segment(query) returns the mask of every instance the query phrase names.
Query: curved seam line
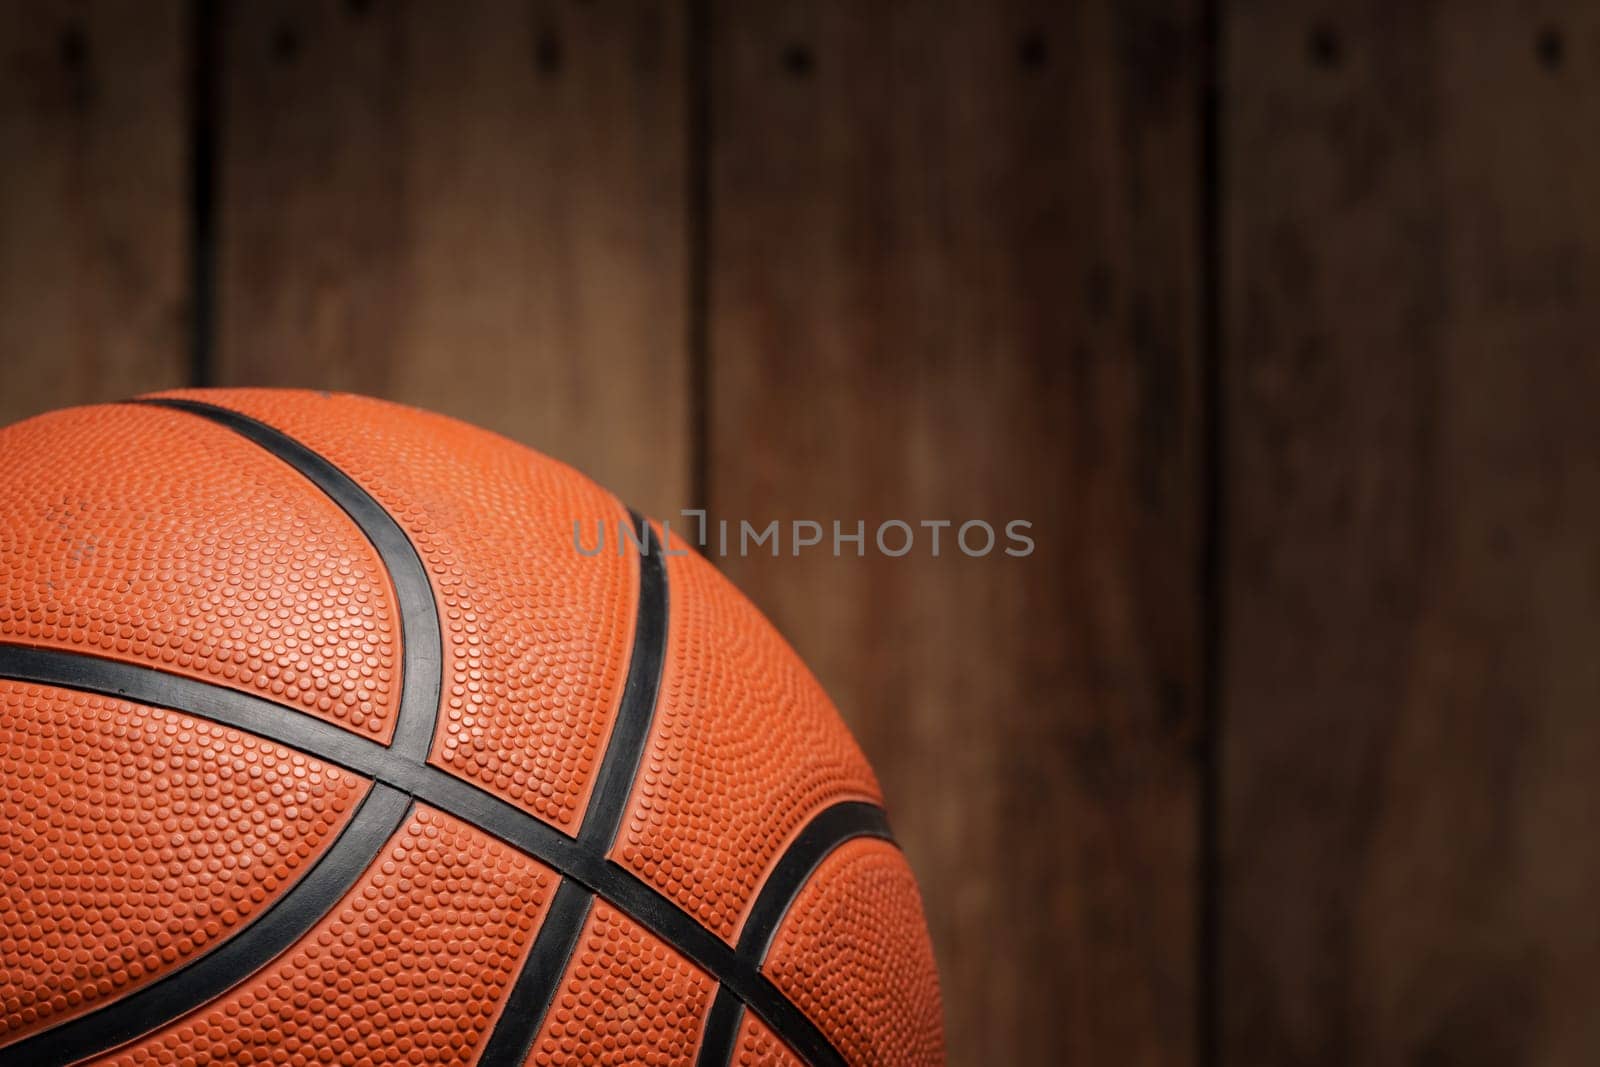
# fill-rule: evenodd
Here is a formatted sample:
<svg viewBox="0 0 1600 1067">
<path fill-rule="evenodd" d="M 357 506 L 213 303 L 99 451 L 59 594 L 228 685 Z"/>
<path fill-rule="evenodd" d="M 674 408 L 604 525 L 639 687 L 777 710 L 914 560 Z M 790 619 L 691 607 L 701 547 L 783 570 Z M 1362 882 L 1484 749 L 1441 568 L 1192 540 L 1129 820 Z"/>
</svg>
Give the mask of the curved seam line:
<svg viewBox="0 0 1600 1067">
<path fill-rule="evenodd" d="M 209 1004 L 256 975 L 313 929 L 351 890 L 403 824 L 412 803 L 410 796 L 381 783 L 373 783 L 332 845 L 271 905 L 205 952 L 155 980 L 85 1014 L 68 1019 L 0 1049 L 0 1065 L 68 1064 L 108 1052 L 152 1033 Z"/>
<path fill-rule="evenodd" d="M 670 590 L 658 540 L 651 525 L 637 511 L 629 512 L 635 527 L 642 529 L 639 557 L 639 591 L 630 664 L 616 718 L 595 780 L 595 787 L 578 834 L 578 840 L 602 853 L 608 852 L 616 838 L 646 750 L 658 700 L 664 664 L 670 605 Z"/>
<path fill-rule="evenodd" d="M 191 687 L 191 692 L 236 697 L 247 721 L 260 705 L 290 712 L 291 727 L 282 734 L 307 734 L 304 743 L 273 735 L 271 721 L 238 727 L 367 775 L 414 798 L 427 800 L 556 868 L 622 909 L 719 979 L 719 995 L 729 990 L 815 1065 L 844 1063 L 831 1041 L 738 948 L 733 950 L 689 913 L 604 855 L 614 841 L 647 741 L 664 662 L 667 624 L 665 567 L 649 547 L 658 541 L 650 524 L 630 508 L 636 526 L 642 526 L 640 604 L 635 630 L 635 652 L 624 694 L 649 692 L 628 717 L 627 749 L 613 758 L 617 732 L 625 724 L 621 708 L 577 842 L 474 785 L 427 764 L 442 699 L 443 648 L 440 621 L 431 582 L 413 543 L 389 511 L 333 462 L 277 428 L 232 409 L 183 398 L 150 396 L 127 402 L 194 414 L 245 437 L 299 473 L 347 513 L 375 550 L 395 591 L 402 629 L 402 696 L 390 745 L 386 746 L 293 708 L 238 691 L 154 669 L 83 656 L 79 658 L 167 680 L 166 689 Z M 481 808 L 481 822 L 434 799 L 435 793 Z M 647 612 L 647 579 L 659 577 L 659 612 Z M 181 704 L 141 701 L 208 718 Z M 360 756 L 374 748 L 383 756 L 369 765 Z M 570 852 L 568 868 L 548 853 Z M 351 763 L 315 744 L 318 736 Z M 754 908 L 739 941 L 743 943 L 756 917 Z M 780 869 L 800 843 L 798 837 L 779 862 Z M 654 646 L 654 664 L 636 656 Z M 618 770 L 625 758 L 632 764 L 625 776 Z M 519 831 L 539 827 L 524 842 Z M 636 667 L 645 675 L 634 688 Z M 541 849 L 537 838 L 554 835 Z M 615 803 L 619 781 L 627 786 Z M 699 940 L 699 954 L 689 946 Z"/>
<path fill-rule="evenodd" d="M 817 1065 L 843 1065 L 843 1059 L 824 1034 L 755 967 L 697 919 L 617 863 L 583 848 L 576 840 L 473 783 L 426 764 L 406 759 L 387 747 L 302 712 L 244 692 L 149 667 L 77 653 L 0 643 L 0 678 L 97 693 L 162 708 L 240 729 L 366 776 L 468 822 L 578 882 L 634 918 L 729 988 L 798 1054 Z"/>
<path fill-rule="evenodd" d="M 395 595 L 400 627 L 402 675 L 399 707 L 390 746 L 394 751 L 425 761 L 431 750 L 442 698 L 443 666 L 442 629 L 431 581 L 413 542 L 386 508 L 342 469 L 297 439 L 260 420 L 225 407 L 179 398 L 152 397 L 132 400 L 127 403 L 182 412 L 204 419 L 248 440 L 296 471 L 342 510 L 358 528 L 378 556 Z"/>
<path fill-rule="evenodd" d="M 412 542 L 388 511 L 335 464 L 289 435 L 247 415 L 216 406 L 177 398 L 145 398 L 129 403 L 172 410 L 203 418 L 247 440 L 292 469 L 347 514 L 377 554 L 394 593 L 400 628 L 402 676 L 398 710 L 388 752 L 424 760 L 430 750 L 442 693 L 442 643 L 440 623 L 430 581 Z M 338 904 L 360 873 L 378 856 L 405 816 L 401 809 L 394 825 L 380 834 L 362 823 L 363 834 L 350 835 L 355 819 L 309 871 L 267 909 L 167 977 L 186 976 L 182 982 L 162 981 L 34 1035 L 49 1039 L 58 1056 L 74 1032 L 84 1034 L 83 1045 L 97 1034 L 123 1035 L 98 1050 L 105 1051 L 193 1011 L 257 973 L 272 959 L 237 949 L 264 940 L 267 944 L 298 920 L 308 919 L 307 929 Z M 336 897 L 307 898 L 312 875 L 330 863 L 347 865 L 363 845 L 369 851 Z M 152 1002 L 148 990 L 160 988 L 166 1001 L 179 988 L 191 999 L 187 1004 L 163 1004 L 170 1013 L 163 1017 L 141 1006 Z M 405 792 L 375 781 L 366 799 Z M 279 707 L 296 719 L 310 719 L 302 710 Z M 194 978 L 198 973 L 215 985 L 209 990 Z M 94 1053 L 90 1050 L 72 1054 L 73 1059 Z M 9 1047 L 8 1052 L 23 1048 L 25 1042 Z M 229 967 L 248 969 L 230 974 Z"/>
<path fill-rule="evenodd" d="M 477 1061 L 477 1067 L 515 1067 L 526 1061 L 578 945 L 592 909 L 594 895 L 578 882 L 563 877 L 542 921 L 534 942 L 502 1006 L 500 1020 L 492 1030 Z"/>
<path fill-rule="evenodd" d="M 894 842 L 882 807 L 858 801 L 843 801 L 826 807 L 812 817 L 779 858 L 753 904 L 737 944 L 736 953 L 760 972 L 779 928 L 797 900 L 826 859 L 846 843 L 867 837 Z M 705 1032 L 696 1061 L 697 1067 L 721 1067 L 731 1062 L 744 1010 L 733 991 L 724 985 L 719 988 L 707 1017 Z"/>
<path fill-rule="evenodd" d="M 651 549 L 656 540 L 651 526 L 636 511 L 629 511 L 636 528 L 643 528 L 639 538 L 638 590 L 629 668 L 610 734 L 577 837 L 581 849 L 603 856 L 614 842 L 646 748 L 659 692 L 667 629 L 669 589 L 660 553 Z M 552 915 L 543 923 L 513 985 L 511 997 L 518 1009 L 513 1012 L 510 1005 L 500 1013 L 479 1061 L 479 1067 L 515 1067 L 526 1059 L 562 982 L 565 968 L 582 933 L 582 921 L 563 924 Z M 560 958 L 561 967 L 552 969 L 549 961 Z M 575 883 L 563 880 L 561 893 Z M 562 915 L 569 919 L 570 903 Z"/>
</svg>

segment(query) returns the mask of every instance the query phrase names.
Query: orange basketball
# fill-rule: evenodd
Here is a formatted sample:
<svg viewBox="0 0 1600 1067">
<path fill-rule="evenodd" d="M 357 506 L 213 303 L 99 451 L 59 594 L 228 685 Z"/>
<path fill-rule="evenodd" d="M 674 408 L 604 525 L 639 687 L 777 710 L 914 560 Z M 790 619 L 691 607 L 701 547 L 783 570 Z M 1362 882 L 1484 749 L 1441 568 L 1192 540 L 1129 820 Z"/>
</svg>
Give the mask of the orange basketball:
<svg viewBox="0 0 1600 1067">
<path fill-rule="evenodd" d="M 441 417 L 365 398 L 284 391 L 191 391 L 50 413 L 0 432 L 0 1064 L 941 1064 L 939 990 L 916 885 L 890 835 L 875 777 L 818 684 L 771 626 L 711 566 L 572 469 L 494 435 Z"/>
</svg>

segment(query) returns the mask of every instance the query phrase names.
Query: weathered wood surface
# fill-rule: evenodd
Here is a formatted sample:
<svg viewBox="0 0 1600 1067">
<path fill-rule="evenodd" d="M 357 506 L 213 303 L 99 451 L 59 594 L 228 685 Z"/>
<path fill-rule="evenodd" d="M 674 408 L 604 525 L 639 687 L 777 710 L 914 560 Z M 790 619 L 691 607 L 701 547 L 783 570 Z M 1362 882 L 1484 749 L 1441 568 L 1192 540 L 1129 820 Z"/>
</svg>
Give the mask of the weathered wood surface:
<svg viewBox="0 0 1600 1067">
<path fill-rule="evenodd" d="M 55 407 L 117 398 L 185 382 L 188 371 L 186 220 L 188 200 L 186 137 L 188 128 L 185 5 L 167 0 L 43 5 L 7 0 L 0 4 L 0 369 L 0 425 Z"/>
<path fill-rule="evenodd" d="M 883 778 L 898 836 L 921 875 L 944 982 L 953 1063 L 1185 1064 L 1193 1061 L 1197 922 L 1198 562 L 1198 28 L 1193 8 L 1177 3 L 939 5 L 799 2 L 712 7 L 709 486 L 712 517 L 763 524 L 774 518 L 866 523 L 868 558 L 822 551 L 728 559 L 726 568 L 792 639 L 845 712 Z M 869 541 L 887 519 L 1032 521 L 1034 556 L 965 558 L 945 530 L 941 558 L 931 558 L 926 529 L 911 555 L 886 559 Z"/>
<path fill-rule="evenodd" d="M 1536 14 L 1511 3 L 1325 5 L 1253 1 L 1228 7 L 1226 138 L 1226 659 L 1224 671 L 1222 954 L 1223 1062 L 1231 1064 L 1577 1064 L 1600 1057 L 1600 926 L 1591 919 L 1600 891 L 1600 715 L 1600 552 L 1597 308 L 1600 304 L 1600 69 L 1595 66 L 1600 14 L 1588 4 L 1556 3 Z"/>
<path fill-rule="evenodd" d="M 576 464 L 641 508 L 669 513 L 688 500 L 691 458 L 687 303 L 685 13 L 680 5 L 647 1 L 588 5 L 477 0 L 463 5 L 293 2 L 227 4 L 222 53 L 218 382 L 339 388 L 376 394 L 465 417 Z"/>
</svg>

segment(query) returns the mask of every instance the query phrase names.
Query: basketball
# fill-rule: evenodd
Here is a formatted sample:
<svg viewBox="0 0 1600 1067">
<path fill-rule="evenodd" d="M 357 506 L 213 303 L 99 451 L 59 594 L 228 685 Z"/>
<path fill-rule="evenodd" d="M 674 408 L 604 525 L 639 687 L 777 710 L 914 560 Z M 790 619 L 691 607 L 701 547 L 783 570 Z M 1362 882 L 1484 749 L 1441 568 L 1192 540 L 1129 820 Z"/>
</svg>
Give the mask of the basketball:
<svg viewBox="0 0 1600 1067">
<path fill-rule="evenodd" d="M 46 1064 L 927 1065 L 944 1062 L 939 986 L 917 886 L 892 834 L 877 779 L 826 694 L 774 627 L 669 524 L 644 519 L 575 470 L 496 435 L 438 415 L 363 397 L 279 390 L 188 390 L 46 414 L 0 430 L 0 1064 Z"/>
</svg>

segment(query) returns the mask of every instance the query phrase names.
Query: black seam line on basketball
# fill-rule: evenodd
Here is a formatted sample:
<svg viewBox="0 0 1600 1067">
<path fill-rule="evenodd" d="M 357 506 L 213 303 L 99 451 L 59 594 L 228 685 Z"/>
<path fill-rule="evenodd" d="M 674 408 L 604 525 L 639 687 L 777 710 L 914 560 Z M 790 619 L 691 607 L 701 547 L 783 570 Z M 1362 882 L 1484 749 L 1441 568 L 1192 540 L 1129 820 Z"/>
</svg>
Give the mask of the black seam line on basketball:
<svg viewBox="0 0 1600 1067">
<path fill-rule="evenodd" d="M 148 667 L 52 649 L 0 644 L 0 678 L 101 694 L 174 711 L 232 727 L 374 779 L 471 824 L 580 883 L 645 926 L 744 1001 L 790 1048 L 817 1067 L 837 1067 L 845 1062 L 826 1036 L 745 957 L 688 913 L 634 874 L 532 815 L 473 784 L 427 764 L 401 756 L 388 747 L 291 708 L 236 690 Z"/>
<path fill-rule="evenodd" d="M 294 438 L 256 419 L 223 407 L 190 400 L 158 397 L 137 399 L 133 403 L 180 411 L 209 420 L 253 442 L 303 475 L 345 512 L 375 549 L 395 590 L 401 629 L 401 693 L 392 742 L 394 751 L 425 760 L 431 747 L 442 696 L 442 637 L 437 607 L 430 580 L 415 546 L 388 511 L 341 469 Z"/>
<path fill-rule="evenodd" d="M 535 941 L 504 1005 L 499 1018 L 477 1062 L 478 1067 L 518 1067 L 526 1061 L 578 943 L 594 898 L 581 884 L 571 879 L 562 879 L 536 935 Z"/>
<path fill-rule="evenodd" d="M 668 597 L 666 572 L 651 526 L 640 514 L 629 511 L 635 528 L 639 530 L 639 591 L 629 668 L 614 723 L 578 835 L 579 844 L 598 855 L 605 854 L 614 842 L 644 751 L 657 697 L 664 657 Z M 576 883 L 564 880 L 550 916 L 546 918 L 480 1059 L 480 1067 L 516 1067 L 524 1062 L 560 984 L 561 972 L 579 936 L 587 903 L 570 929 L 557 922 L 562 895 L 577 892 Z M 568 902 L 565 908 L 576 913 L 576 906 Z M 561 961 L 552 971 L 552 960 Z"/>
<path fill-rule="evenodd" d="M 640 529 L 638 602 L 630 664 L 616 719 L 594 785 L 591 798 L 577 836 L 581 842 L 601 853 L 609 851 L 615 839 L 642 760 L 655 709 L 663 667 L 669 605 L 669 594 L 663 555 L 652 527 L 637 511 L 629 511 L 636 529 Z"/>
<path fill-rule="evenodd" d="M 753 904 L 739 937 L 737 952 L 756 964 L 764 960 L 777 929 L 800 893 L 822 862 L 840 846 L 856 838 L 870 837 L 888 841 L 893 840 L 884 809 L 874 804 L 857 801 L 835 803 L 821 811 L 806 824 L 775 865 Z"/>
<path fill-rule="evenodd" d="M 878 805 L 848 800 L 825 808 L 807 823 L 778 860 L 759 893 L 744 924 L 737 945 L 737 954 L 756 968 L 762 965 L 780 925 L 799 895 L 823 861 L 845 842 L 864 837 L 893 841 L 885 812 Z M 726 987 L 720 985 L 708 1016 L 697 1062 L 698 1067 L 722 1067 L 730 1062 L 743 1012 L 738 998 Z"/>
<path fill-rule="evenodd" d="M 731 1062 L 744 1013 L 744 1006 L 738 998 L 719 985 L 717 992 L 706 1015 L 701 1042 L 695 1061 L 696 1067 L 721 1067 Z"/>
<path fill-rule="evenodd" d="M 376 859 L 405 820 L 412 799 L 400 791 L 375 782 L 335 841 L 290 889 L 252 921 L 204 955 L 102 1007 L 0 1048 L 0 1064 L 4 1067 L 39 1067 L 46 1064 L 70 1064 L 115 1048 L 154 1031 L 211 1002 L 256 973 L 309 932 L 345 896 Z"/>
</svg>

